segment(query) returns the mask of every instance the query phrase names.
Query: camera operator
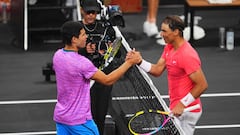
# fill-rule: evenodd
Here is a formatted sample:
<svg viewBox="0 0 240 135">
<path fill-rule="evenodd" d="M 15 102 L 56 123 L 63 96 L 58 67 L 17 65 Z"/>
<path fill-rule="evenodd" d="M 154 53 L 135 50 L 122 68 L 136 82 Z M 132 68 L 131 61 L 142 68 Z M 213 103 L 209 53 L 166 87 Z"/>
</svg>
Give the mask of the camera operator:
<svg viewBox="0 0 240 135">
<path fill-rule="evenodd" d="M 103 59 L 104 52 L 106 51 L 109 45 L 113 42 L 116 37 L 115 31 L 110 23 L 105 19 L 97 20 L 97 16 L 101 11 L 101 7 L 100 3 L 97 2 L 97 0 L 80 0 L 81 12 L 82 16 L 82 20 L 80 21 L 83 25 L 87 35 L 88 35 L 87 43 L 86 48 L 79 50 L 79 53 L 85 56 L 92 61 L 95 66 L 98 67 L 104 62 Z M 105 119 L 106 113 L 107 115 L 109 101 L 111 100 L 111 96 L 112 86 L 106 86 L 99 83 L 95 82 L 91 89 L 91 105 L 93 118 L 96 123 L 99 130 L 100 135 L 103 135 L 104 131 Z M 113 64 L 111 63 L 110 65 L 103 70 L 103 72 L 108 73 L 110 73 L 114 68 Z"/>
</svg>

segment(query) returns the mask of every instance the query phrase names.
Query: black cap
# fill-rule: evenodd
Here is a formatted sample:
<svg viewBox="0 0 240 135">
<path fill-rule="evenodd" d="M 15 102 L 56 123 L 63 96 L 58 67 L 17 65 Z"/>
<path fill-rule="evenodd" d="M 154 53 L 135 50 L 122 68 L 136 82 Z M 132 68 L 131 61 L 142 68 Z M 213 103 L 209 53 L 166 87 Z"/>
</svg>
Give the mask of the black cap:
<svg viewBox="0 0 240 135">
<path fill-rule="evenodd" d="M 82 7 L 84 11 L 93 11 L 100 12 L 100 4 L 96 1 L 98 0 L 81 0 L 81 7 Z"/>
</svg>

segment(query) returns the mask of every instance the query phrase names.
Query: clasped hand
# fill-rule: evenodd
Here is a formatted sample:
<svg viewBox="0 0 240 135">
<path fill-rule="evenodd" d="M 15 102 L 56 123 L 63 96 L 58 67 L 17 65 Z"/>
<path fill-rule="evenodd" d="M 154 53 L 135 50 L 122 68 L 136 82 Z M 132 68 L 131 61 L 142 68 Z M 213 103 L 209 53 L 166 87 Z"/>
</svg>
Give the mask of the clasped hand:
<svg viewBox="0 0 240 135">
<path fill-rule="evenodd" d="M 139 51 L 136 51 L 135 48 L 134 49 L 128 52 L 126 56 L 125 61 L 127 61 L 134 65 L 137 64 L 138 64 L 142 61 L 142 57 Z"/>
</svg>

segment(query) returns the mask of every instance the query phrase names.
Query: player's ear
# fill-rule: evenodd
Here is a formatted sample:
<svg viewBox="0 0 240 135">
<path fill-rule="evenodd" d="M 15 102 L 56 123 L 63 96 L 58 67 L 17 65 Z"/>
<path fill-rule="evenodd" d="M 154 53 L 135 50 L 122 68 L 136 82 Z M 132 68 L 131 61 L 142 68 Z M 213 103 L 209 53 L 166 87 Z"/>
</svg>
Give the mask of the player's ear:
<svg viewBox="0 0 240 135">
<path fill-rule="evenodd" d="M 176 30 L 173 30 L 174 35 L 179 35 L 180 31 L 179 29 L 174 29 Z"/>
<path fill-rule="evenodd" d="M 75 43 L 78 39 L 77 37 L 73 36 L 71 40 L 71 43 Z"/>
</svg>

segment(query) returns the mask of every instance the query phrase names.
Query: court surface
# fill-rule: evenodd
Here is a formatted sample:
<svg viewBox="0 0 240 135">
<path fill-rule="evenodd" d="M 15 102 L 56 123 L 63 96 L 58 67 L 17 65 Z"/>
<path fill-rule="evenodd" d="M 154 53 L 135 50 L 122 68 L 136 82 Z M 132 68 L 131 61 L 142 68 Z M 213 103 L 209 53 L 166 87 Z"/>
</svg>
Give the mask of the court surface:
<svg viewBox="0 0 240 135">
<path fill-rule="evenodd" d="M 0 52 L 0 89 L 0 135 L 5 134 L 27 135 L 28 134 L 55 134 L 55 125 L 52 119 L 54 105 L 56 100 L 56 89 L 55 82 L 45 82 L 41 69 L 46 63 L 51 61 L 55 49 L 49 49 L 47 45 L 39 45 L 42 47 L 37 47 L 25 52 L 18 48 L 11 45 L 12 34 L 8 25 L 0 24 L 0 43 L 1 47 Z M 193 43 L 200 56 L 205 74 L 209 84 L 208 90 L 202 95 L 203 109 L 203 114 L 196 128 L 195 135 L 211 135 L 215 134 L 222 135 L 234 135 L 240 133 L 240 118 L 238 114 L 240 113 L 240 63 L 240 33 L 235 30 L 235 47 L 233 51 L 229 51 L 221 50 L 218 46 L 218 27 L 222 26 L 229 27 L 239 27 L 239 11 L 219 11 L 203 12 L 196 13 L 203 18 L 199 23 L 206 31 L 206 37 Z M 156 62 L 161 54 L 163 47 L 156 44 L 154 39 L 147 38 L 142 32 L 142 24 L 145 18 L 145 9 L 142 13 L 130 14 L 125 14 L 126 28 L 120 29 L 130 45 L 140 51 L 145 59 L 152 62 Z M 159 13 L 158 24 L 167 15 L 172 14 L 183 15 L 183 6 L 175 7 L 176 8 L 164 6 L 159 8 Z M 165 101 L 168 102 L 167 93 L 167 82 L 166 73 L 162 77 L 158 78 L 151 77 L 155 85 L 159 90 Z M 221 17 L 217 16 L 221 13 Z"/>
</svg>

